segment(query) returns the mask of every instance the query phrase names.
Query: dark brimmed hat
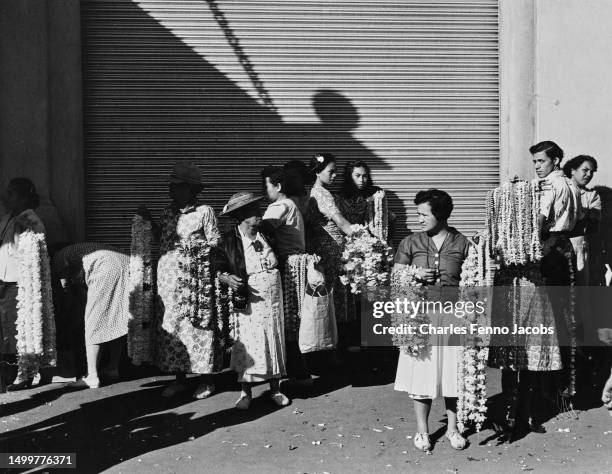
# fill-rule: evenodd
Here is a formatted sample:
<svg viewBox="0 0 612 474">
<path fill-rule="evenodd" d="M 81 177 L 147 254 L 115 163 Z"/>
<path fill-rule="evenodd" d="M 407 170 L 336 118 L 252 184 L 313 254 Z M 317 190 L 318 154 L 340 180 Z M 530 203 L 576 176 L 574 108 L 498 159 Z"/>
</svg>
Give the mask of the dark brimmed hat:
<svg viewBox="0 0 612 474">
<path fill-rule="evenodd" d="M 174 166 L 171 174 L 169 178 L 169 183 L 185 183 L 203 186 L 201 172 L 198 166 L 191 162 L 177 162 Z"/>
<path fill-rule="evenodd" d="M 259 201 L 264 198 L 261 196 L 257 196 L 253 193 L 249 192 L 238 192 L 231 196 L 228 202 L 224 207 L 220 214 L 221 216 L 230 214 L 238 209 Z"/>
</svg>

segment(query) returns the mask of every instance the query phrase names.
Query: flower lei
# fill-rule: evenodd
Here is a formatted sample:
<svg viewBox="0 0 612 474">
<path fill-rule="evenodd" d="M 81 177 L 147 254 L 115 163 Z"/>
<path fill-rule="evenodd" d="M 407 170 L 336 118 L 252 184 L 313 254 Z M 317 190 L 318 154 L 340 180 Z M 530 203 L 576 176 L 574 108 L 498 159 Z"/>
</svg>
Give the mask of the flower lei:
<svg viewBox="0 0 612 474">
<path fill-rule="evenodd" d="M 420 314 L 408 316 L 404 314 L 393 313 L 391 316 L 393 326 L 405 326 L 407 329 L 404 334 L 392 334 L 393 345 L 398 347 L 406 353 L 412 356 L 417 357 L 427 349 L 429 345 L 429 335 L 418 330 L 419 326 L 428 322 L 428 318 L 426 314 Z M 390 280 L 391 288 L 390 299 L 401 298 L 406 298 L 413 301 L 420 301 L 426 299 L 427 290 L 425 286 L 417 280 L 418 267 L 414 265 L 409 265 L 405 266 L 395 266 L 392 271 Z"/>
<path fill-rule="evenodd" d="M 459 431 L 463 432 L 467 423 L 474 423 L 476 431 L 479 432 L 486 418 L 487 407 L 486 406 L 486 363 L 488 359 L 488 348 L 484 347 L 464 347 L 460 349 L 458 379 L 457 422 Z"/>
<path fill-rule="evenodd" d="M 225 345 L 231 345 L 232 342 L 239 339 L 239 321 L 238 316 L 234 310 L 233 295 L 233 290 L 228 286 L 221 283 L 220 278 L 221 272 L 217 272 L 215 279 L 215 302 L 218 319 L 220 326 L 222 326 L 223 320 L 228 322 L 228 331 L 223 331 L 223 327 L 219 327 L 224 335 Z"/>
<path fill-rule="evenodd" d="M 290 255 L 285 264 L 283 275 L 283 288 L 284 290 L 283 297 L 285 320 L 288 334 L 296 334 L 298 330 L 301 313 L 302 304 L 307 284 L 307 271 L 308 263 L 314 257 L 307 254 L 299 254 L 295 255 Z"/>
<path fill-rule="evenodd" d="M 489 240 L 490 247 L 505 265 L 523 265 L 530 262 L 538 262 L 542 256 L 538 220 L 540 195 L 538 182 L 535 180 L 530 182 L 525 181 L 509 182 L 489 192 L 486 199 L 486 234 Z"/>
<path fill-rule="evenodd" d="M 365 289 L 377 287 L 388 282 L 393 259 L 392 249 L 381 239 L 371 234 L 365 226 L 359 225 L 353 225 L 353 234 L 346 237 L 346 244 L 342 256 L 342 267 L 343 273 L 340 277 L 341 283 L 346 286 L 350 286 L 351 293 L 358 294 Z"/>
<path fill-rule="evenodd" d="M 19 236 L 17 248 L 20 280 L 19 281 L 17 299 L 17 345 L 19 378 L 28 377 L 41 366 L 54 366 L 56 362 L 54 307 L 52 302 L 51 275 L 48 254 L 44 234 L 27 227 Z M 28 225 L 27 215 L 22 225 Z"/>
<path fill-rule="evenodd" d="M 131 237 L 129 292 L 129 300 L 130 316 L 128 322 L 128 332 L 127 345 L 128 355 L 134 364 L 138 366 L 143 362 L 153 362 L 154 332 L 151 325 L 153 302 L 153 270 L 151 250 L 152 234 L 152 225 L 150 221 L 144 219 L 137 214 L 132 220 Z"/>
<path fill-rule="evenodd" d="M 486 363 L 488 359 L 488 348 L 476 344 L 469 347 L 463 347 L 459 348 L 458 371 L 457 423 L 459 431 L 463 432 L 467 423 L 474 423 L 477 433 L 481 429 L 486 417 Z M 487 266 L 485 252 L 488 239 L 489 238 L 480 238 L 469 247 L 468 255 L 462 264 L 461 279 L 459 285 L 461 289 L 461 300 L 466 301 L 471 300 L 472 294 L 469 288 L 483 287 L 487 278 Z"/>
<path fill-rule="evenodd" d="M 210 324 L 212 317 L 212 297 L 214 293 L 213 288 L 214 281 L 211 275 L 211 247 L 208 241 L 197 235 L 192 235 L 188 238 L 180 240 L 177 246 L 179 259 L 178 264 L 183 276 L 178 278 L 179 297 L 178 301 L 180 317 L 187 319 L 194 327 L 205 328 Z"/>
<path fill-rule="evenodd" d="M 383 242 L 387 242 L 388 236 L 388 224 L 389 216 L 386 196 L 384 191 L 381 190 L 374 193 L 367 201 L 366 226 L 371 233 Z"/>
</svg>

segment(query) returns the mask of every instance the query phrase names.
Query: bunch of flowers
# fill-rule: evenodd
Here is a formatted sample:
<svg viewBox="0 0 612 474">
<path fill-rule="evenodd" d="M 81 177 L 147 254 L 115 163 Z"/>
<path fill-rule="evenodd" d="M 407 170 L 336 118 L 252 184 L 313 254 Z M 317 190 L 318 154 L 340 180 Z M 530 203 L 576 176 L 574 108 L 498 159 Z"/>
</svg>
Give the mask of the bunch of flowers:
<svg viewBox="0 0 612 474">
<path fill-rule="evenodd" d="M 381 239 L 371 234 L 365 226 L 353 225 L 353 234 L 346 238 L 346 243 L 342 258 L 342 269 L 343 273 L 340 277 L 341 283 L 346 286 L 350 286 L 350 292 L 358 294 L 367 289 L 373 289 L 388 282 L 393 259 L 392 249 Z"/>
<path fill-rule="evenodd" d="M 179 258 L 178 264 L 182 274 L 178 279 L 179 296 L 178 300 L 179 308 L 179 314 L 186 319 L 195 327 L 204 328 L 208 327 L 211 322 L 213 314 L 213 305 L 212 300 L 214 293 L 213 287 L 214 282 L 211 270 L 213 252 L 211 252 L 211 246 L 209 242 L 200 236 L 193 234 L 188 238 L 182 239 L 177 246 Z"/>
<path fill-rule="evenodd" d="M 389 214 L 385 192 L 383 190 L 379 190 L 370 197 L 367 201 L 366 226 L 372 234 L 378 238 L 383 242 L 386 242 L 388 238 L 388 232 Z"/>
<path fill-rule="evenodd" d="M 129 301 L 130 317 L 128 321 L 128 332 L 127 345 L 128 355 L 136 366 L 144 362 L 152 362 L 154 346 L 152 321 L 153 297 L 153 267 L 151 251 L 152 233 L 152 226 L 150 221 L 144 219 L 137 214 L 133 219 L 131 233 L 130 269 L 129 288 Z"/>
<path fill-rule="evenodd" d="M 484 347 L 471 347 L 467 348 L 461 348 L 459 360 L 458 381 L 457 420 L 458 428 L 461 433 L 467 424 L 473 423 L 477 432 L 480 430 L 486 418 L 487 407 L 486 406 L 486 364 L 488 357 L 488 348 Z"/>
<path fill-rule="evenodd" d="M 426 314 L 414 314 L 408 315 L 404 313 L 395 313 L 391 315 L 392 325 L 396 327 L 401 326 L 406 329 L 400 334 L 396 333 L 392 335 L 393 345 L 399 348 L 407 354 L 417 357 L 426 351 L 429 346 L 429 337 L 428 333 L 419 331 L 419 325 L 428 323 L 428 318 Z M 426 301 L 427 289 L 417 278 L 419 268 L 413 265 L 402 266 L 397 264 L 391 273 L 390 284 L 390 300 L 401 299 L 405 298 L 409 301 Z"/>
<path fill-rule="evenodd" d="M 17 249 L 20 280 L 18 285 L 17 306 L 17 345 L 19 378 L 28 378 L 41 366 L 54 366 L 56 361 L 56 351 L 55 340 L 56 333 L 51 285 L 51 275 L 48 255 L 44 233 L 35 231 L 29 224 L 29 219 L 27 215 L 15 224 L 24 230 L 19 234 Z"/>
<path fill-rule="evenodd" d="M 535 180 L 530 182 L 522 181 L 508 182 L 488 193 L 486 203 L 486 233 L 491 249 L 505 265 L 523 265 L 530 262 L 538 262 L 542 256 L 541 252 L 540 231 L 538 223 L 540 192 L 539 182 Z"/>
</svg>

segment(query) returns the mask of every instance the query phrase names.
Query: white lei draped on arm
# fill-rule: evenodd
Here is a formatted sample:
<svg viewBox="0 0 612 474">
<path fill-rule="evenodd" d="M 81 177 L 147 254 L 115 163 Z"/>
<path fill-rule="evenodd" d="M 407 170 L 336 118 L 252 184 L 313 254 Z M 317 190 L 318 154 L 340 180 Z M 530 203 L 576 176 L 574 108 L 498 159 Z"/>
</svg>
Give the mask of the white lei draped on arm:
<svg viewBox="0 0 612 474">
<path fill-rule="evenodd" d="M 151 250 L 152 234 L 152 227 L 151 222 L 147 221 L 140 216 L 134 216 L 132 224 L 132 236 L 130 258 L 130 267 L 129 290 L 128 295 L 130 316 L 128 322 L 128 334 L 127 343 L 128 355 L 134 364 L 138 366 L 143 362 L 153 362 L 154 334 L 152 321 L 153 297 L 153 274 Z"/>
<path fill-rule="evenodd" d="M 381 190 L 375 193 L 368 199 L 367 204 L 366 226 L 371 233 L 383 242 L 387 242 L 388 236 L 388 232 L 389 214 L 385 192 Z"/>
<path fill-rule="evenodd" d="M 30 225 L 34 221 L 26 214 L 19 218 L 20 223 L 24 230 L 19 233 L 17 240 L 17 247 L 19 270 L 19 279 L 17 301 L 17 346 L 19 374 L 28 377 L 33 376 L 40 366 L 54 366 L 56 362 L 56 346 L 55 341 L 56 331 L 52 298 L 50 266 L 44 232 L 39 232 L 35 225 Z"/>
</svg>

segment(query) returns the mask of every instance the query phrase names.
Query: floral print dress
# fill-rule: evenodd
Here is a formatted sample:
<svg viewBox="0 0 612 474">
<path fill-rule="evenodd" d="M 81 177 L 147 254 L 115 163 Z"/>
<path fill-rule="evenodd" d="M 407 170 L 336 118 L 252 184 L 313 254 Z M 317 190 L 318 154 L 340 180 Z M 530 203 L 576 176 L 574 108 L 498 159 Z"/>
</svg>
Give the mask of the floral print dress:
<svg viewBox="0 0 612 474">
<path fill-rule="evenodd" d="M 332 194 L 320 184 L 315 183 L 311 191 L 308 212 L 307 249 L 308 253 L 315 253 L 321 257 L 320 263 L 324 269 L 327 285 L 333 287 L 335 317 L 340 324 L 356 318 L 356 314 L 352 311 L 350 315 L 347 311 L 347 297 L 345 287 L 341 284 L 339 276 L 342 265 L 342 253 L 344 249 L 344 234 L 332 219 L 334 215 L 341 213 Z"/>
<path fill-rule="evenodd" d="M 216 329 L 194 327 L 188 319 L 181 317 L 179 306 L 180 289 L 178 284 L 179 278 L 189 276 L 179 266 L 180 257 L 178 248 L 181 241 L 196 236 L 203 238 L 213 246 L 217 245 L 220 236 L 214 211 L 210 206 L 200 205 L 178 210 L 171 206 L 163 211 L 160 221 L 161 228 L 160 257 L 158 264 L 157 281 L 158 292 L 156 308 L 158 321 L 159 339 L 157 362 L 160 369 L 166 372 L 192 373 L 205 374 L 217 372 L 222 368 L 221 338 Z"/>
</svg>

